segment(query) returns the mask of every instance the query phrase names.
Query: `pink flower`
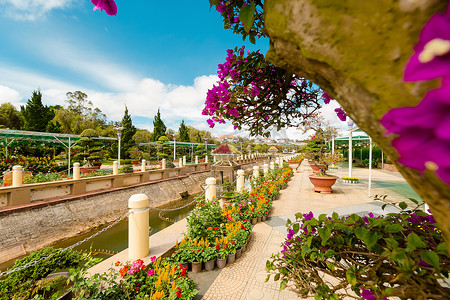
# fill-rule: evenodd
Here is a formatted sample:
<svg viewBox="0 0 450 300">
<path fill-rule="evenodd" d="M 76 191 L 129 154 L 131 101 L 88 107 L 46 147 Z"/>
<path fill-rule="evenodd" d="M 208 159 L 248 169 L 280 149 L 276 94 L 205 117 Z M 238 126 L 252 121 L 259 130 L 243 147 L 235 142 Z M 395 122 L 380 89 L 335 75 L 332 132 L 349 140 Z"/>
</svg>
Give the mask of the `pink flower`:
<svg viewBox="0 0 450 300">
<path fill-rule="evenodd" d="M 91 0 L 91 3 L 95 5 L 93 11 L 94 9 L 94 11 L 98 9 L 103 10 L 109 15 L 113 16 L 117 15 L 117 6 L 114 0 Z"/>
<path fill-rule="evenodd" d="M 152 263 L 156 260 L 156 256 L 152 256 L 154 257 L 151 257 L 151 261 Z"/>
<path fill-rule="evenodd" d="M 155 270 L 154 269 L 150 269 L 147 274 L 147 276 L 151 276 L 155 274 Z"/>
</svg>

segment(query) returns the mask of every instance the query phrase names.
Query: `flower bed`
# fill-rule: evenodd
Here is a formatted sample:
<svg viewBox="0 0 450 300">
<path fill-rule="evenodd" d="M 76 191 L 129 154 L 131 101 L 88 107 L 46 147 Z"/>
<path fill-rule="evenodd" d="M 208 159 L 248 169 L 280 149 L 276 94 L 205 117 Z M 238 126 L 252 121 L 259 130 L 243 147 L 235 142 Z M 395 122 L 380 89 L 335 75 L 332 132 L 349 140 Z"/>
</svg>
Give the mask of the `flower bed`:
<svg viewBox="0 0 450 300">
<path fill-rule="evenodd" d="M 47 173 L 58 172 L 62 171 L 68 167 L 56 165 L 55 161 L 49 157 L 36 157 L 30 158 L 24 157 L 26 158 L 8 158 L 0 161 L 0 172 L 4 172 L 8 170 L 12 170 L 13 165 L 20 165 L 24 167 L 24 169 L 32 172 L 36 174 L 40 172 L 43 173 Z"/>
<path fill-rule="evenodd" d="M 353 177 L 343 176 L 342 179 L 344 183 L 359 183 L 359 178 L 357 177 Z"/>
<path fill-rule="evenodd" d="M 270 210 L 273 201 L 278 195 L 281 188 L 287 184 L 288 179 L 292 176 L 293 172 L 289 167 L 277 168 L 269 173 L 267 177 L 261 177 L 252 182 L 252 188 L 250 192 L 245 191 L 241 193 L 234 194 L 228 202 L 221 207 L 217 200 L 207 201 L 204 199 L 200 199 L 193 211 L 187 219 L 187 233 L 182 241 L 176 245 L 172 258 L 173 261 L 183 263 L 189 263 L 204 262 L 206 269 L 207 263 L 212 263 L 214 267 L 214 260 L 218 260 L 218 266 L 220 267 L 219 260 L 228 260 L 231 264 L 236 257 L 237 259 L 245 248 L 251 232 L 251 223 L 255 224 L 257 219 L 267 216 Z"/>
</svg>

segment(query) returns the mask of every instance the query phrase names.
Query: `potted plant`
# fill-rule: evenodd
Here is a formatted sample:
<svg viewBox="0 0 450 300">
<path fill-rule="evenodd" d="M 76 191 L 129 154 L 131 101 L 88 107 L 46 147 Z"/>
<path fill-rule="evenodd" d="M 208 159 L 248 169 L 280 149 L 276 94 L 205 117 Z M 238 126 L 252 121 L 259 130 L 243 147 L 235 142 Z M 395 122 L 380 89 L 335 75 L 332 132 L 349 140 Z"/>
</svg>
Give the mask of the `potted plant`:
<svg viewBox="0 0 450 300">
<path fill-rule="evenodd" d="M 205 270 L 210 271 L 214 269 L 216 259 L 218 254 L 215 248 L 213 247 L 206 247 L 202 253 L 202 258 L 204 263 L 205 269 Z"/>
<path fill-rule="evenodd" d="M 77 153 L 74 157 L 74 161 L 79 161 L 84 164 L 80 171 L 83 173 L 89 173 L 94 170 L 99 169 L 101 165 L 101 161 L 104 156 L 104 152 L 102 149 L 103 143 L 95 139 L 98 135 L 94 129 L 85 129 L 80 135 L 82 138 L 77 141 L 78 145 L 74 146 L 73 150 Z"/>
<path fill-rule="evenodd" d="M 221 195 L 222 199 L 228 202 L 234 195 L 234 190 L 233 186 L 231 182 L 230 182 L 227 181 L 222 184 L 222 191 Z"/>
<path fill-rule="evenodd" d="M 124 165 L 126 166 L 121 167 L 119 171 L 119 173 L 133 173 L 133 166 L 129 165 Z"/>
<path fill-rule="evenodd" d="M 310 175 L 309 178 L 314 187 L 314 191 L 326 194 L 332 192 L 331 186 L 334 185 L 338 177 L 333 175 L 326 174 L 328 167 L 328 165 L 335 164 L 339 161 L 340 156 L 331 154 L 326 147 L 326 140 L 331 139 L 331 136 L 337 132 L 336 128 L 330 126 L 330 122 L 325 120 L 319 113 L 314 113 L 303 121 L 305 133 L 310 130 L 314 130 L 314 134 L 310 137 L 310 141 L 303 150 L 308 159 L 312 161 L 311 167 L 313 168 L 314 174 Z"/>
<path fill-rule="evenodd" d="M 223 268 L 226 266 L 227 262 L 227 258 L 229 253 L 228 252 L 226 249 L 220 247 L 220 245 L 216 245 L 217 255 L 217 264 L 218 268 Z"/>
</svg>

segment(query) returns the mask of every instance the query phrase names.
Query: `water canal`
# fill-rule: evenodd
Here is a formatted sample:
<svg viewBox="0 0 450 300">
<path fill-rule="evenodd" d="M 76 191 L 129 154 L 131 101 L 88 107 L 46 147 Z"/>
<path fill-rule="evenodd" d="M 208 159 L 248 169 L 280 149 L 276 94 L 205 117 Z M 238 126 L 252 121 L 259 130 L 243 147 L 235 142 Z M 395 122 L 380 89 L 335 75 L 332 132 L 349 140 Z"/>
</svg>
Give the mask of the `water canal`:
<svg viewBox="0 0 450 300">
<path fill-rule="evenodd" d="M 106 231 L 86 242 L 74 248 L 75 251 L 89 252 L 91 248 L 93 252 L 97 253 L 96 257 L 106 258 L 111 256 L 102 252 L 108 251 L 114 254 L 124 250 L 128 247 L 128 218 L 125 219 Z M 178 210 L 160 213 L 163 218 L 160 217 L 159 211 L 150 210 L 149 217 L 150 235 L 154 234 L 176 222 L 188 216 L 195 204 L 195 201 L 193 204 L 184 208 Z M 57 248 L 64 248 L 74 244 L 82 240 L 103 229 L 106 226 L 96 228 L 93 230 L 76 236 L 54 244 L 52 247 Z M 193 201 L 193 200 L 200 195 L 189 195 L 188 197 L 175 201 L 159 208 L 172 208 L 181 207 Z M 0 264 L 0 269 L 1 271 L 5 270 L 13 265 L 15 260 L 12 260 L 7 262 Z M 174 222 L 172 222 L 165 220 L 166 218 Z"/>
</svg>

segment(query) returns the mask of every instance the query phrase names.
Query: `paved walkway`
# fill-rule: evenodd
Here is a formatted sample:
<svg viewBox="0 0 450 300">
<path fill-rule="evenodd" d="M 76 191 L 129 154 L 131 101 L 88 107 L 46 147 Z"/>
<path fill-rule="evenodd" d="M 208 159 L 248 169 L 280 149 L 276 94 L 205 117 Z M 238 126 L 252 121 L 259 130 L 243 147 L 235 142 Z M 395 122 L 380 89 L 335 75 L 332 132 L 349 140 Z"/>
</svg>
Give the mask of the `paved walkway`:
<svg viewBox="0 0 450 300">
<path fill-rule="evenodd" d="M 245 300 L 258 299 L 299 299 L 296 293 L 287 289 L 282 291 L 279 290 L 279 282 L 270 281 L 265 283 L 266 277 L 265 264 L 272 254 L 280 251 L 286 234 L 286 219 L 296 220 L 294 214 L 298 212 L 306 213 L 313 210 L 315 217 L 322 213 L 330 214 L 335 211 L 342 215 L 354 213 L 364 215 L 370 212 L 377 214 L 383 214 L 388 213 L 380 208 L 384 204 L 368 197 L 367 187 L 368 169 L 355 169 L 352 175 L 360 178 L 360 184 L 344 184 L 340 178 L 334 186 L 332 194 L 320 194 L 312 191 L 313 187 L 308 178 L 311 171 L 307 163 L 303 162 L 290 181 L 287 188 L 281 191 L 280 199 L 274 202 L 268 221 L 254 225 L 248 250 L 233 265 L 227 265 L 225 269 L 189 275 L 199 284 L 200 292 L 197 299 L 216 300 L 239 299 Z M 394 202 L 403 201 L 410 197 L 419 198 L 402 177 L 395 173 L 377 170 L 373 170 L 372 178 L 373 182 L 373 190 L 372 195 L 379 194 L 388 195 L 387 200 Z M 341 176 L 347 176 L 348 168 L 329 172 Z M 388 212 L 396 209 L 390 208 Z"/>
</svg>

